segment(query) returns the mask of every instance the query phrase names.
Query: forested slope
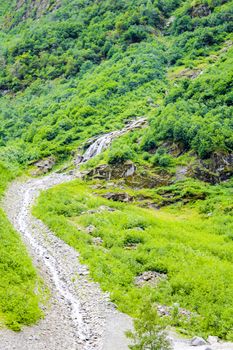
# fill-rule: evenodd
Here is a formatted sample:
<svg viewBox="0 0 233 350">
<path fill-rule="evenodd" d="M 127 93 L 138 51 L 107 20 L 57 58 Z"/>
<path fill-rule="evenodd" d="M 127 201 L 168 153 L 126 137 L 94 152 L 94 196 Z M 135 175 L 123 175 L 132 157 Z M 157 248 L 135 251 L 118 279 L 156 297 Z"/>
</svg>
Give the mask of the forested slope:
<svg viewBox="0 0 233 350">
<path fill-rule="evenodd" d="M 201 157 L 208 157 L 212 151 L 232 151 L 232 126 L 230 118 L 232 111 L 232 48 L 232 1 L 217 0 L 202 2 L 172 0 L 150 1 L 75 1 L 26 1 L 2 3 L 1 32 L 0 76 L 1 108 L 1 153 L 22 164 L 53 153 L 59 157 L 65 157 L 84 139 L 92 135 L 121 126 L 124 120 L 141 115 L 150 116 L 154 131 L 153 138 L 157 139 L 181 141 L 188 147 L 195 150 Z"/>
</svg>

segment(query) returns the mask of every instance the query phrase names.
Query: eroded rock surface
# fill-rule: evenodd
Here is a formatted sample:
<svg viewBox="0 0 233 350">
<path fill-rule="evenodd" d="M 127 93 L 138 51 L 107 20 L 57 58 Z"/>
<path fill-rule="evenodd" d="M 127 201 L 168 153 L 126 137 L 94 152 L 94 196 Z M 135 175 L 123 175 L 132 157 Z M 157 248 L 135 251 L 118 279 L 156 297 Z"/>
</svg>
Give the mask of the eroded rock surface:
<svg viewBox="0 0 233 350">
<path fill-rule="evenodd" d="M 189 172 L 190 176 L 195 177 L 203 181 L 215 184 L 228 179 L 233 175 L 233 153 L 228 154 L 220 153 L 214 153 L 209 159 L 205 160 L 198 160 L 190 167 Z"/>
</svg>

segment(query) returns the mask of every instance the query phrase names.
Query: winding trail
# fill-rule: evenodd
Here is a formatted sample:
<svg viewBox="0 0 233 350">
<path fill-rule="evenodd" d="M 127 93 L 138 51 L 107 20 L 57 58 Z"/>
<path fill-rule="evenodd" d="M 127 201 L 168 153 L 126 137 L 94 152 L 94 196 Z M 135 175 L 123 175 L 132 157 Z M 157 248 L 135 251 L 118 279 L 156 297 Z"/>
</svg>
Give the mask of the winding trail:
<svg viewBox="0 0 233 350">
<path fill-rule="evenodd" d="M 124 331 L 130 327 L 131 323 L 129 318 L 115 310 L 109 299 L 108 295 L 103 293 L 98 285 L 90 280 L 86 266 L 79 263 L 78 254 L 74 249 L 58 238 L 39 220 L 33 217 L 31 213 L 31 208 L 41 190 L 45 190 L 58 184 L 70 181 L 74 178 L 68 175 L 58 174 L 52 174 L 42 178 L 31 179 L 25 182 L 16 181 L 12 183 L 6 194 L 4 202 L 4 208 L 11 222 L 22 237 L 27 247 L 35 265 L 51 291 L 50 305 L 45 310 L 45 318 L 33 327 L 26 327 L 19 334 L 5 329 L 0 332 L 0 350 L 7 350 L 17 349 L 24 350 L 37 350 L 41 349 L 54 350 L 113 350 L 128 349 Z"/>
</svg>

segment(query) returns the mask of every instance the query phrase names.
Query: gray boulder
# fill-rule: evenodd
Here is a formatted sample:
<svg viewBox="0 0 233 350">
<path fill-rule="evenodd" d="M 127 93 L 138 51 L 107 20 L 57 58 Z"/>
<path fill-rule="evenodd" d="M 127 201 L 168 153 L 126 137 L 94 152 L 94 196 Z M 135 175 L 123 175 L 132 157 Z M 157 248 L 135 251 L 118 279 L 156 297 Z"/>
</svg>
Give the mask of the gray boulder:
<svg viewBox="0 0 233 350">
<path fill-rule="evenodd" d="M 217 336 L 209 336 L 207 339 L 208 343 L 212 345 L 213 344 L 219 343 L 218 342 L 219 340 Z"/>
<path fill-rule="evenodd" d="M 207 345 L 207 343 L 203 338 L 196 336 L 193 338 L 192 338 L 191 342 L 191 346 L 198 346 Z"/>
<path fill-rule="evenodd" d="M 93 233 L 95 231 L 96 227 L 93 225 L 88 225 L 90 226 L 86 227 L 86 232 L 89 234 Z"/>
</svg>

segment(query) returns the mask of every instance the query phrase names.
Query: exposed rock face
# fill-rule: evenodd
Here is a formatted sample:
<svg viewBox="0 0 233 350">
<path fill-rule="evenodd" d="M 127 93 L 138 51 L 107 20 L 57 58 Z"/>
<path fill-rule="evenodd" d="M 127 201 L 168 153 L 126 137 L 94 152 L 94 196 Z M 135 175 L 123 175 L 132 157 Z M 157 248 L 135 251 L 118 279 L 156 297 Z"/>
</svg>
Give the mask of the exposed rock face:
<svg viewBox="0 0 233 350">
<path fill-rule="evenodd" d="M 228 179 L 233 175 L 233 153 L 229 154 L 219 153 L 214 153 L 209 160 L 200 160 L 193 164 L 189 170 L 190 175 L 199 179 L 203 181 L 208 182 L 215 184 Z"/>
<path fill-rule="evenodd" d="M 211 10 L 209 6 L 206 4 L 198 4 L 200 5 L 193 6 L 190 11 L 190 14 L 192 18 L 197 17 L 202 18 L 200 17 L 205 17 L 211 14 Z"/>
<path fill-rule="evenodd" d="M 148 285 L 155 286 L 162 280 L 166 278 L 166 275 L 164 274 L 159 273 L 155 271 L 145 271 L 145 272 L 135 278 L 134 282 L 136 286 L 141 287 L 145 286 L 143 285 Z"/>
<path fill-rule="evenodd" d="M 134 198 L 135 197 L 133 197 L 126 193 L 108 193 L 104 195 L 103 196 L 103 197 L 108 199 L 110 200 L 122 202 L 132 202 Z"/>
<path fill-rule="evenodd" d="M 191 69 L 187 68 L 183 70 L 174 76 L 177 78 L 185 78 L 183 77 L 187 78 L 194 79 L 198 77 L 198 76 L 202 74 L 203 71 L 201 69 L 195 68 Z"/>
<path fill-rule="evenodd" d="M 55 158 L 53 157 L 49 157 L 49 158 L 37 161 L 33 165 L 37 167 L 37 169 L 31 173 L 35 176 L 45 174 L 49 172 L 53 167 L 56 163 Z"/>
<path fill-rule="evenodd" d="M 148 171 L 144 170 L 143 173 L 139 173 L 135 164 L 130 161 L 126 161 L 125 163 L 121 164 L 113 165 L 103 164 L 96 167 L 96 168 L 86 172 L 82 176 L 97 179 L 103 179 L 108 181 L 112 179 L 124 179 L 124 183 L 134 188 L 153 188 L 159 186 L 168 185 L 171 181 L 172 175 L 165 171 L 161 170 L 160 173 L 154 174 L 149 173 Z"/>
<path fill-rule="evenodd" d="M 176 175 L 175 173 L 176 181 L 181 181 L 185 179 L 187 174 L 188 170 L 186 166 L 178 166 L 176 169 Z"/>
<path fill-rule="evenodd" d="M 60 0 L 33 0 L 29 4 L 27 0 L 19 0 L 18 2 L 17 0 L 16 10 L 19 10 L 24 7 L 25 11 L 22 18 L 23 20 L 28 18 L 29 17 L 38 18 L 45 13 L 49 11 L 51 11 L 59 7 L 60 5 Z"/>
<path fill-rule="evenodd" d="M 100 165 L 93 169 L 89 172 L 87 174 L 88 177 L 92 177 L 98 179 L 103 179 L 108 180 L 127 177 L 132 176 L 134 175 L 136 171 L 136 166 L 130 161 L 128 161 L 123 164 L 112 166 L 105 164 Z"/>
<path fill-rule="evenodd" d="M 165 170 L 161 170 L 155 174 L 152 174 L 147 171 L 142 172 L 144 173 L 137 174 L 137 172 L 134 176 L 126 178 L 125 179 L 125 183 L 130 186 L 134 188 L 151 188 L 168 185 L 172 183 L 172 175 Z"/>
</svg>

